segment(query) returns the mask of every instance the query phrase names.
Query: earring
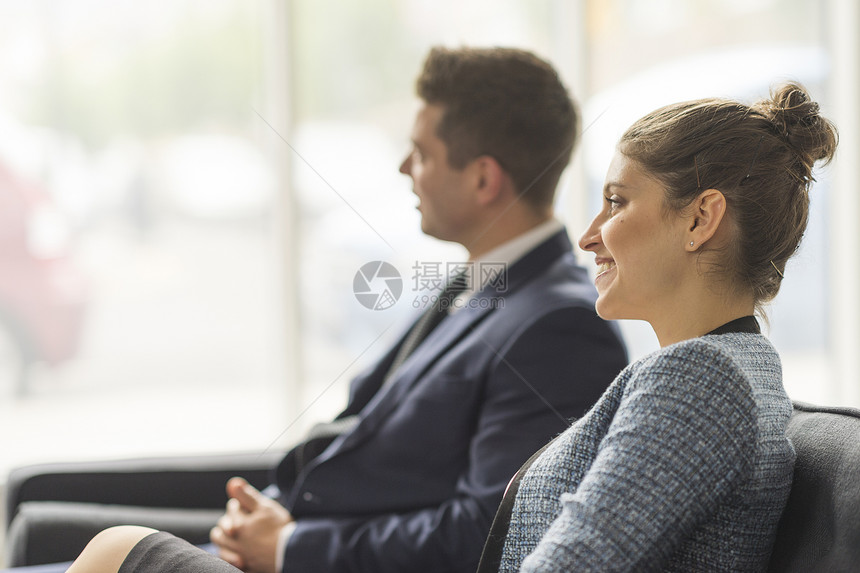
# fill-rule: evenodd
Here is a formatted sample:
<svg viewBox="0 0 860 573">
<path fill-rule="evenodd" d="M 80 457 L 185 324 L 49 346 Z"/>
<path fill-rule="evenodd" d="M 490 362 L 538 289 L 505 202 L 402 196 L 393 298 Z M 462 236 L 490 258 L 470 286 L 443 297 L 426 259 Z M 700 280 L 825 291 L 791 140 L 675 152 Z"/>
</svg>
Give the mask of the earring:
<svg viewBox="0 0 860 573">
<path fill-rule="evenodd" d="M 694 243 L 692 240 L 690 243 L 691 248 L 693 245 L 694 247 Z"/>
</svg>

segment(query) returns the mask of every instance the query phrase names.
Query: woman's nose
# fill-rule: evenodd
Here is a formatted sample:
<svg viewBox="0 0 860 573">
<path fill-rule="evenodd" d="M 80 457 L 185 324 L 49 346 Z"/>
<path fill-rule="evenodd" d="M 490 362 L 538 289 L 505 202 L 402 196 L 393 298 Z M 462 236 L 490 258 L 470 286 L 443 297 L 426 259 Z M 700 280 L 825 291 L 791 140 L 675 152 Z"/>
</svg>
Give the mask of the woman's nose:
<svg viewBox="0 0 860 573">
<path fill-rule="evenodd" d="M 578 243 L 580 248 L 585 251 L 592 251 L 600 244 L 601 240 L 600 231 L 602 223 L 600 214 L 597 214 L 589 226 L 580 238 Z"/>
</svg>

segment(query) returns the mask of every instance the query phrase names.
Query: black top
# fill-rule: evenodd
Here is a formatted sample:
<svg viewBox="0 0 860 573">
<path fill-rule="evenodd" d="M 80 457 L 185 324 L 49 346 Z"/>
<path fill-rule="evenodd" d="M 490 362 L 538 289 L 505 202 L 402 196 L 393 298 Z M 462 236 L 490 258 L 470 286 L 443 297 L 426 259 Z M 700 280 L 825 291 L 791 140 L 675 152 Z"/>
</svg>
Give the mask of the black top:
<svg viewBox="0 0 860 573">
<path fill-rule="evenodd" d="M 758 322 L 754 316 L 746 316 L 731 321 L 707 333 L 709 335 L 715 335 L 731 333 L 745 333 L 760 334 L 761 332 Z"/>
</svg>

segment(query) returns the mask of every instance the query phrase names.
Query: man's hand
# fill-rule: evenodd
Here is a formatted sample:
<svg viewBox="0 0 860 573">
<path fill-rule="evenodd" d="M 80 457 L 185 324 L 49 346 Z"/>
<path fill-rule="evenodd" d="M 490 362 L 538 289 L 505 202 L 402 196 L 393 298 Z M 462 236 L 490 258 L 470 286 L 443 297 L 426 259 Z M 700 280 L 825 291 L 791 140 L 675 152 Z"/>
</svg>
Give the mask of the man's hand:
<svg viewBox="0 0 860 573">
<path fill-rule="evenodd" d="M 229 480 L 226 487 L 229 499 L 226 508 L 226 512 L 210 532 L 210 539 L 218 548 L 220 557 L 234 566 L 249 573 L 275 573 L 275 556 L 279 534 L 282 528 L 294 520 L 288 510 L 275 501 L 263 495 L 242 478 L 234 477 Z"/>
</svg>

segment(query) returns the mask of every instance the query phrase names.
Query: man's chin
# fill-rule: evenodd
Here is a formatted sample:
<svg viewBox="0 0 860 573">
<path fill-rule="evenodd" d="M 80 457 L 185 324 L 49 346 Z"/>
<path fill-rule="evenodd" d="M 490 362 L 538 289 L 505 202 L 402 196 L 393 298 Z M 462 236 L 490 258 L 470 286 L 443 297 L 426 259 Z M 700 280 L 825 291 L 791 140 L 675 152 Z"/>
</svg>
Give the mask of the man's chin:
<svg viewBox="0 0 860 573">
<path fill-rule="evenodd" d="M 461 241 L 451 236 L 451 233 L 446 233 L 431 224 L 428 223 L 426 219 L 422 216 L 421 225 L 421 232 L 428 236 L 441 241 L 457 243 L 462 245 Z"/>
<path fill-rule="evenodd" d="M 434 238 L 439 238 L 434 232 L 432 225 L 428 224 L 428 223 L 422 214 L 421 225 L 421 230 L 424 234 Z"/>
</svg>

